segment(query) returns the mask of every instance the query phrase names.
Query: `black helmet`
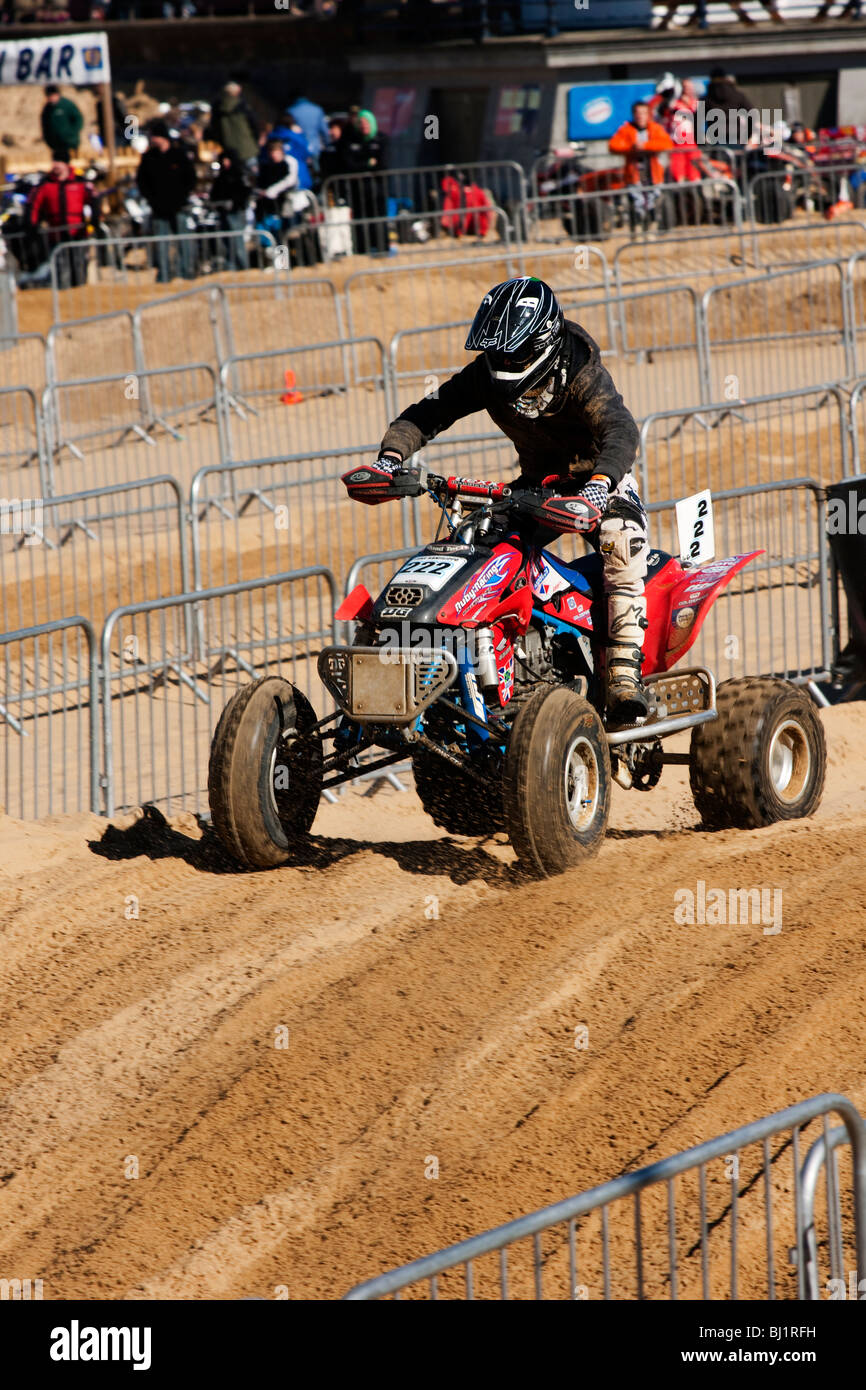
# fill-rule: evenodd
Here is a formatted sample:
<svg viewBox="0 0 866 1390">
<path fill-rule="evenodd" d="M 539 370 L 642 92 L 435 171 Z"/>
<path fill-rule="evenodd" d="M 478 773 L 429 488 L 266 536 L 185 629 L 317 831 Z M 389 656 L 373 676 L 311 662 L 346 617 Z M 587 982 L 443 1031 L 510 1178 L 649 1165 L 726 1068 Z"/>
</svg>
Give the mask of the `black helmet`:
<svg viewBox="0 0 866 1390">
<path fill-rule="evenodd" d="M 478 310 L 465 343 L 466 350 L 484 352 L 490 376 L 497 392 L 507 401 L 514 402 L 549 379 L 556 365 L 564 340 L 564 315 L 554 293 L 546 283 L 534 277 L 522 277 L 497 284 L 485 296 Z"/>
</svg>

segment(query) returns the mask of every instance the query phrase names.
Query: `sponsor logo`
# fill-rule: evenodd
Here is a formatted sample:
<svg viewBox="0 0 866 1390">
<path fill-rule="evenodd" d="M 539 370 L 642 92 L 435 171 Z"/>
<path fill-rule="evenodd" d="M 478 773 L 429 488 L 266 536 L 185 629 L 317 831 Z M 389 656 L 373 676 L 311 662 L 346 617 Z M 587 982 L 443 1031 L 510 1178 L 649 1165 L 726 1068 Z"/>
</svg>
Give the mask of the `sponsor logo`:
<svg viewBox="0 0 866 1390">
<path fill-rule="evenodd" d="M 555 570 L 544 557 L 532 559 L 530 573 L 533 594 L 542 601 L 548 600 L 552 595 L 569 587 L 568 581 Z"/>
<path fill-rule="evenodd" d="M 605 96 L 598 96 L 584 103 L 582 110 L 582 114 L 585 121 L 590 124 L 602 124 L 613 115 L 613 104 L 610 98 Z"/>
<path fill-rule="evenodd" d="M 507 552 L 490 561 L 458 600 L 455 606 L 456 612 L 460 613 L 471 604 L 479 604 L 486 601 L 490 596 L 490 592 L 500 585 L 505 578 L 511 557 Z"/>
<path fill-rule="evenodd" d="M 693 625 L 696 615 L 696 609 L 689 606 L 685 606 L 674 612 L 673 619 L 674 624 L 677 628 L 684 629 L 688 629 Z"/>
<path fill-rule="evenodd" d="M 396 617 L 401 618 L 409 616 L 413 610 L 411 606 L 389 606 L 382 609 L 380 615 L 382 617 Z"/>
<path fill-rule="evenodd" d="M 351 474 L 348 480 L 350 482 L 363 482 L 368 480 L 372 477 L 368 470 L 362 470 Z"/>
</svg>

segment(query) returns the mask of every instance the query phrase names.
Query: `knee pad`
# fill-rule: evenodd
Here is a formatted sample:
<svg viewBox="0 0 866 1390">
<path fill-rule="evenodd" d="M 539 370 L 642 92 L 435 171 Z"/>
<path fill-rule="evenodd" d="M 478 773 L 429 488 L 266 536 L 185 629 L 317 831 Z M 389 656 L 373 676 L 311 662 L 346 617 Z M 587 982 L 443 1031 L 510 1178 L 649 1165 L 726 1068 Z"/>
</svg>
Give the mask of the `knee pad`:
<svg viewBox="0 0 866 1390">
<path fill-rule="evenodd" d="M 599 549 L 603 560 L 604 585 L 606 593 L 619 592 L 642 595 L 647 566 L 648 544 L 646 530 L 642 517 L 638 519 L 637 510 L 628 503 L 622 503 L 623 509 L 628 506 L 630 515 L 624 516 L 614 511 L 613 504 L 601 521 L 599 528 Z"/>
</svg>

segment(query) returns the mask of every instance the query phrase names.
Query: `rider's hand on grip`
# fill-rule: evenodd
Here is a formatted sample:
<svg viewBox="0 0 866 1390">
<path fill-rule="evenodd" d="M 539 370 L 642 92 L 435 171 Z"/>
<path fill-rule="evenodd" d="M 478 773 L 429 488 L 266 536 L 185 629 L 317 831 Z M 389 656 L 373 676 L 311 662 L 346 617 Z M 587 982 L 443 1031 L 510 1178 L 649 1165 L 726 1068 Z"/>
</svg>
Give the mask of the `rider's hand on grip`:
<svg viewBox="0 0 866 1390">
<path fill-rule="evenodd" d="M 355 500 L 371 505 L 375 505 L 388 500 L 419 496 L 423 492 L 419 471 L 405 468 L 402 461 L 391 455 L 382 455 L 372 464 L 353 469 L 341 476 L 350 496 Z"/>
</svg>

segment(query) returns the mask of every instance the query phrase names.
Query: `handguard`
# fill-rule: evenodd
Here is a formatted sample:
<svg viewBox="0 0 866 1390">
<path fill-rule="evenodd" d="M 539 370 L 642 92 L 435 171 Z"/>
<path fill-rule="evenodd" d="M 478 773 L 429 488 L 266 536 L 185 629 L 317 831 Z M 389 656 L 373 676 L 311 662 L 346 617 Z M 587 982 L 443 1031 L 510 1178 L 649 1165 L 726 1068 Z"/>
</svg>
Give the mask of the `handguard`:
<svg viewBox="0 0 866 1390">
<path fill-rule="evenodd" d="M 370 505 L 377 505 L 385 501 L 420 496 L 423 491 L 418 470 L 410 470 L 390 460 L 377 459 L 374 464 L 357 467 L 341 476 L 351 499 Z"/>
<path fill-rule="evenodd" d="M 522 514 L 542 527 L 554 533 L 584 534 L 595 530 L 601 519 L 601 512 L 581 497 L 568 498 L 555 493 L 547 494 L 540 492 L 528 492 L 520 498 L 519 507 Z"/>
</svg>

